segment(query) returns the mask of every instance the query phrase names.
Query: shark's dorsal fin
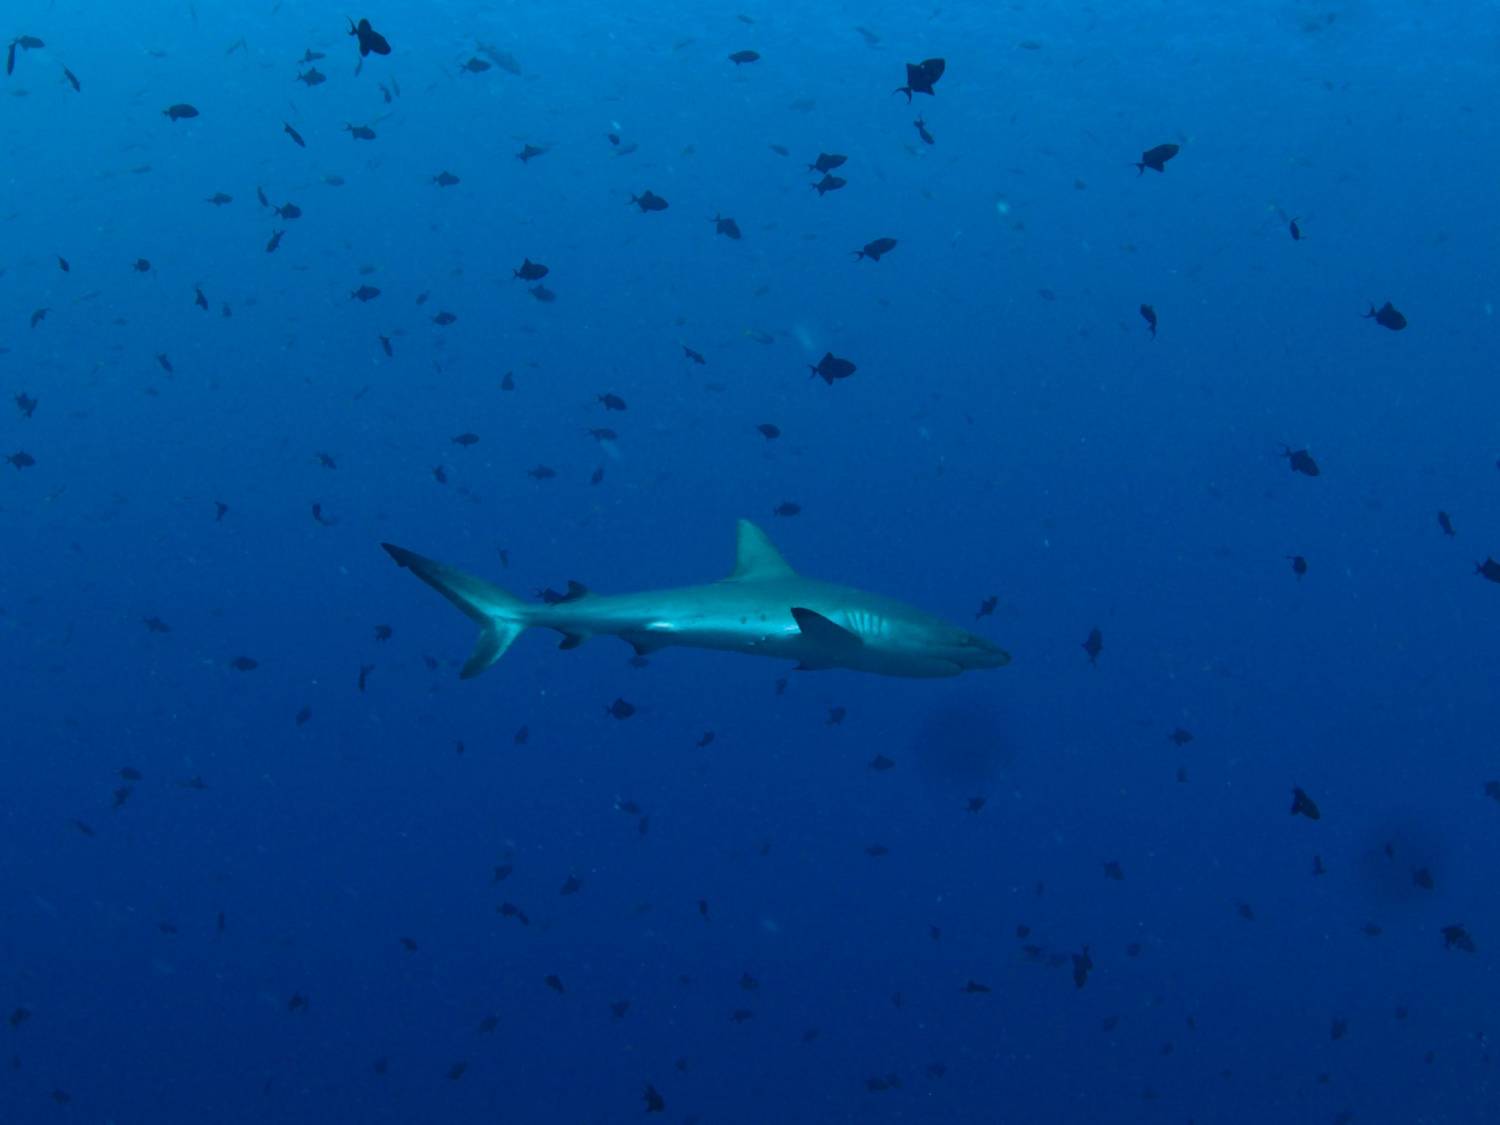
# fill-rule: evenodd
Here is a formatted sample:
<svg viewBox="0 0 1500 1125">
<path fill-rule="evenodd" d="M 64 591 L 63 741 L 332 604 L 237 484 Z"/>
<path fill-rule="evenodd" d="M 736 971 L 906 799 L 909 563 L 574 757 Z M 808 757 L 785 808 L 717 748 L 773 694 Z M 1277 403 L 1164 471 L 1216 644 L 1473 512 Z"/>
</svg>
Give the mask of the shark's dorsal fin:
<svg viewBox="0 0 1500 1125">
<path fill-rule="evenodd" d="M 737 581 L 761 581 L 794 576 L 795 572 L 784 559 L 763 530 L 748 520 L 740 519 L 737 525 L 736 565 L 729 579 Z"/>
</svg>

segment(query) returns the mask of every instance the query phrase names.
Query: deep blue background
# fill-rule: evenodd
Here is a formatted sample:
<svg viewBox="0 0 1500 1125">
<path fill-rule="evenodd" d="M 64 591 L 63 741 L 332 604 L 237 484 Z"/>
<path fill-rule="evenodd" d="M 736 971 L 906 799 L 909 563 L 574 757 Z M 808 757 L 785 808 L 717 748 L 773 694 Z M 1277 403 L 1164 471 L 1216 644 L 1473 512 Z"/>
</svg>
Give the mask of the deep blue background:
<svg viewBox="0 0 1500 1125">
<path fill-rule="evenodd" d="M 1495 392 L 1494 14 L 1479 4 L 1004 6 L 411 5 L 363 11 L 396 47 L 357 76 L 341 10 L 309 3 L 104 8 L 72 1 L 11 5 L 10 31 L 43 37 L 2 87 L 0 385 L 40 400 L 34 418 L 0 410 L 0 453 L 30 452 L 34 468 L 0 467 L 1 1010 L 32 1013 L 4 1037 L 0 1119 L 138 1122 L 635 1121 L 652 1082 L 671 1121 L 1296 1121 L 1491 1120 L 1500 911 L 1494 895 L 1498 591 L 1471 573 L 1500 543 L 1500 396 Z M 797 674 L 748 658 L 669 650 L 638 670 L 610 639 L 563 654 L 531 635 L 478 681 L 456 680 L 473 629 L 378 550 L 387 538 L 527 593 L 574 577 L 604 592 L 685 583 L 727 574 L 739 515 L 760 520 L 799 569 L 899 596 L 964 623 L 990 593 L 1000 606 L 979 628 L 1015 653 L 1011 667 L 940 683 Z M 905 61 L 947 57 L 935 98 L 890 97 Z M 849 154 L 847 189 L 819 199 L 802 169 L 821 149 Z M 556 304 L 539 305 L 509 273 L 526 256 L 549 264 Z M 459 73 L 481 41 L 515 54 L 525 73 Z M 860 368 L 830 388 L 806 371 L 829 348 Z M 1390 298 L 1412 321 L 1395 335 L 1359 315 Z M 1133 170 L 1142 148 L 1181 143 L 1165 175 Z M 305 48 L 328 51 L 316 90 L 293 81 Z M 1290 474 L 1281 444 L 1313 450 L 1320 478 Z M 1319 823 L 1287 815 L 1293 784 L 1321 803 Z M 1465 922 L 1479 953 L 1444 950 L 1441 927 Z M 1065 958 L 1088 944 L 1097 968 L 1078 991 Z M 284 223 L 256 205 L 255 187 L 306 212 Z M 901 243 L 878 265 L 848 253 L 880 235 Z M 145 773 L 122 809 L 110 809 L 123 765 Z M 672 207 L 643 216 L 626 201 L 648 187 Z M 1105 636 L 1097 668 L 1078 647 L 1092 626 Z M 715 213 L 736 217 L 743 241 L 713 236 Z M 640 707 L 627 723 L 603 713 L 616 696 Z M 583 431 L 618 428 L 616 458 Z M 495 913 L 505 899 L 529 912 L 528 929 Z M 202 116 L 172 124 L 159 111 L 179 101 Z M 609 390 L 630 403 L 607 417 L 593 396 Z"/>
</svg>

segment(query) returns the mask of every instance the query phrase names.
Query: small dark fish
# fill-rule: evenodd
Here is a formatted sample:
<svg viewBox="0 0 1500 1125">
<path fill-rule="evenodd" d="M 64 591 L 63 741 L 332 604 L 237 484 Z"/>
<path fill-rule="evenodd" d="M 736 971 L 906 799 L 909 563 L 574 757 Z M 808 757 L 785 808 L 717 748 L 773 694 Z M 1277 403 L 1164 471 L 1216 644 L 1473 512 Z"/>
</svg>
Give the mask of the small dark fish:
<svg viewBox="0 0 1500 1125">
<path fill-rule="evenodd" d="M 811 185 L 821 197 L 831 191 L 836 191 L 846 186 L 847 180 L 829 173 L 824 175 L 820 181 L 815 184 Z"/>
<path fill-rule="evenodd" d="M 1483 563 L 1476 564 L 1475 573 L 1492 582 L 1500 583 L 1500 563 L 1488 556 Z"/>
<path fill-rule="evenodd" d="M 1156 336 L 1157 332 L 1158 318 L 1153 306 L 1146 304 L 1141 304 L 1139 308 L 1140 315 L 1146 322 L 1153 340 Z"/>
<path fill-rule="evenodd" d="M 923 117 L 919 117 L 913 123 L 919 135 L 919 137 L 926 145 L 935 145 L 935 139 L 927 128 Z"/>
<path fill-rule="evenodd" d="M 526 281 L 539 281 L 549 273 L 549 267 L 540 263 L 535 263 L 524 257 L 522 266 L 513 270 L 513 277 Z"/>
<path fill-rule="evenodd" d="M 14 396 L 14 400 L 19 410 L 24 417 L 29 419 L 33 416 L 38 404 L 38 400 L 21 391 Z"/>
<path fill-rule="evenodd" d="M 783 157 L 790 156 L 790 150 L 785 146 L 777 143 L 773 143 L 768 146 L 770 150 Z"/>
<path fill-rule="evenodd" d="M 448 483 L 446 472 L 440 464 L 432 469 L 432 474 L 437 483 L 445 485 Z"/>
<path fill-rule="evenodd" d="M 195 118 L 199 116 L 199 112 L 194 106 L 184 103 L 178 103 L 170 106 L 162 111 L 164 116 L 168 116 L 170 121 L 174 122 L 178 120 Z"/>
<path fill-rule="evenodd" d="M 200 286 L 195 288 L 195 294 L 194 305 L 207 312 L 209 306 L 208 301 Z"/>
<path fill-rule="evenodd" d="M 142 273 L 147 273 L 152 271 L 152 263 L 148 260 L 143 258 L 139 258 L 133 263 L 132 268 L 135 272 Z"/>
<path fill-rule="evenodd" d="M 1076 988 L 1081 989 L 1085 986 L 1089 975 L 1094 966 L 1090 953 L 1090 947 L 1085 944 L 1080 953 L 1071 954 L 1073 968 L 1072 975 Z"/>
<path fill-rule="evenodd" d="M 1091 630 L 1082 646 L 1087 654 L 1091 665 L 1097 663 L 1097 659 L 1103 647 L 1101 630 L 1096 627 Z"/>
<path fill-rule="evenodd" d="M 658 1113 L 665 1111 L 665 1101 L 663 1097 L 654 1086 L 648 1083 L 643 1094 L 643 1098 L 645 1105 L 645 1112 Z"/>
<path fill-rule="evenodd" d="M 681 345 L 685 357 L 697 365 L 706 365 L 706 359 L 701 353 L 686 345 Z"/>
<path fill-rule="evenodd" d="M 451 1081 L 457 1081 L 461 1079 L 466 1072 L 468 1064 L 467 1061 L 459 1061 L 451 1065 L 445 1076 Z"/>
<path fill-rule="evenodd" d="M 217 192 L 212 196 L 207 198 L 206 201 L 215 206 L 220 206 L 232 203 L 233 197 L 223 192 Z"/>
<path fill-rule="evenodd" d="M 158 616 L 150 616 L 142 619 L 144 625 L 149 632 L 156 634 L 166 634 L 171 632 L 170 626 Z"/>
<path fill-rule="evenodd" d="M 460 71 L 476 74 L 483 73 L 493 68 L 492 64 L 486 60 L 475 57 L 470 57 L 467 61 L 460 65 Z"/>
<path fill-rule="evenodd" d="M 742 232 L 733 218 L 723 218 L 716 214 L 712 221 L 716 227 L 716 234 L 724 235 L 732 240 L 740 240 Z"/>
<path fill-rule="evenodd" d="M 401 937 L 399 942 L 405 951 L 409 953 L 415 953 L 418 949 L 418 945 L 416 941 L 408 937 Z"/>
<path fill-rule="evenodd" d="M 1289 234 L 1294 241 L 1300 241 L 1302 238 L 1302 232 L 1297 218 L 1293 218 L 1289 220 L 1288 226 Z"/>
<path fill-rule="evenodd" d="M 61 256 L 57 256 L 57 260 L 60 270 L 66 273 L 71 271 L 71 266 L 67 259 Z"/>
<path fill-rule="evenodd" d="M 1456 534 L 1449 515 L 1446 511 L 1439 511 L 1437 515 L 1437 519 L 1442 532 L 1447 536 L 1452 537 Z"/>
<path fill-rule="evenodd" d="M 302 726 L 306 724 L 312 717 L 312 709 L 308 706 L 304 706 L 298 712 L 295 717 L 295 725 Z"/>
<path fill-rule="evenodd" d="M 367 284 L 363 284 L 358 288 L 350 293 L 350 298 L 362 302 L 367 302 L 380 296 L 382 291 L 378 288 Z M 380 337 L 384 342 L 386 337 Z M 390 354 L 388 349 L 387 354 Z"/>
<path fill-rule="evenodd" d="M 19 451 L 15 453 L 7 456 L 5 460 L 18 470 L 36 466 L 36 462 L 34 457 L 26 451 Z"/>
<path fill-rule="evenodd" d="M 989 994 L 993 991 L 991 987 L 980 982 L 970 979 L 966 983 L 961 990 L 964 994 L 976 995 Z"/>
<path fill-rule="evenodd" d="M 1106 878 L 1116 881 L 1123 881 L 1125 877 L 1122 866 L 1118 861 L 1108 861 L 1104 863 L 1103 868 Z"/>
<path fill-rule="evenodd" d="M 562 995 L 566 990 L 560 978 L 557 974 L 549 974 L 544 979 L 545 986 Z"/>
<path fill-rule="evenodd" d="M 1456 949 L 1463 952 L 1474 953 L 1478 950 L 1475 943 L 1463 924 L 1452 924 L 1442 928 L 1445 949 Z"/>
<path fill-rule="evenodd" d="M 323 59 L 326 57 L 325 53 L 309 48 L 307 48 L 304 55 L 298 62 L 302 64 L 312 63 Z"/>
<path fill-rule="evenodd" d="M 516 154 L 516 158 L 524 163 L 529 163 L 530 160 L 544 154 L 548 151 L 545 147 L 540 147 L 526 142 L 523 147 L 522 151 Z"/>
<path fill-rule="evenodd" d="M 1283 446 L 1283 454 L 1289 461 L 1290 469 L 1294 472 L 1313 477 L 1320 476 L 1320 469 L 1317 463 L 1306 449 L 1292 451 L 1289 447 Z"/>
<path fill-rule="evenodd" d="M 159 366 L 170 375 L 174 372 L 174 368 L 169 358 L 166 353 L 160 353 L 156 356 Z"/>
<path fill-rule="evenodd" d="M 808 172 L 828 173 L 842 166 L 848 160 L 847 156 L 840 154 L 820 153 L 815 162 L 807 166 Z"/>
<path fill-rule="evenodd" d="M 1164 172 L 1165 164 L 1177 155 L 1180 150 L 1180 145 L 1167 143 L 1155 146 L 1142 153 L 1141 161 L 1135 164 L 1138 170 L 1138 175 L 1142 174 L 1147 167 L 1158 172 Z"/>
<path fill-rule="evenodd" d="M 295 80 L 302 82 L 310 88 L 320 85 L 326 81 L 326 76 L 314 67 L 305 72 L 299 72 Z"/>
<path fill-rule="evenodd" d="M 265 253 L 273 253 L 278 249 L 286 230 L 273 231 L 273 232 L 265 247 Z"/>
<path fill-rule="evenodd" d="M 351 139 L 358 140 L 372 141 L 376 139 L 376 135 L 374 131 L 371 127 L 364 125 L 354 125 L 346 123 L 343 129 L 351 133 Z"/>
<path fill-rule="evenodd" d="M 393 348 L 392 343 L 389 337 L 382 335 L 378 335 L 378 339 L 384 353 L 387 357 L 393 357 Z"/>
<path fill-rule="evenodd" d="M 528 289 L 528 292 L 537 300 L 542 303 L 553 303 L 556 299 L 556 293 L 541 283 Z"/>
<path fill-rule="evenodd" d="M 456 315 L 446 311 L 440 311 L 429 319 L 437 326 L 445 327 L 455 323 L 457 319 Z"/>
<path fill-rule="evenodd" d="M 831 352 L 827 352 L 817 365 L 809 365 L 814 376 L 823 378 L 827 384 L 831 385 L 837 380 L 849 377 L 857 370 L 856 365 L 850 361 L 836 356 Z"/>
<path fill-rule="evenodd" d="M 300 147 L 306 148 L 305 141 L 298 131 L 288 123 L 284 121 L 284 132 Z"/>
<path fill-rule="evenodd" d="M 619 396 L 612 393 L 606 393 L 604 394 L 596 395 L 596 400 L 601 403 L 607 411 L 627 411 L 627 403 Z"/>
<path fill-rule="evenodd" d="M 273 208 L 273 212 L 279 217 L 288 221 L 295 220 L 301 217 L 303 213 L 300 207 L 294 203 L 289 202 L 279 207 Z"/>
<path fill-rule="evenodd" d="M 554 479 L 557 475 L 555 470 L 548 466 L 540 464 L 526 471 L 527 475 L 532 478 L 538 480 Z"/>
<path fill-rule="evenodd" d="M 1311 798 L 1299 787 L 1294 787 L 1293 794 L 1293 800 L 1290 810 L 1291 815 L 1301 815 L 1311 820 L 1320 820 L 1321 814 L 1315 801 Z"/>
<path fill-rule="evenodd" d="M 432 182 L 443 188 L 454 186 L 461 182 L 459 177 L 445 170 L 432 177 Z"/>
<path fill-rule="evenodd" d="M 1400 331 L 1407 327 L 1407 318 L 1388 301 L 1377 310 L 1373 303 L 1370 304 L 1370 310 L 1363 316 L 1368 319 L 1373 319 L 1379 325 L 1393 331 Z"/>
<path fill-rule="evenodd" d="M 10 1027 L 17 1028 L 30 1019 L 32 1014 L 30 1010 L 24 1007 L 16 1007 L 8 1017 L 8 1023 Z"/>
<path fill-rule="evenodd" d="M 973 813 L 977 813 L 982 810 L 987 802 L 987 798 L 983 796 L 976 796 L 967 799 L 965 807 L 966 811 Z"/>
<path fill-rule="evenodd" d="M 883 754 L 878 754 L 868 763 L 868 768 L 874 771 L 881 772 L 889 770 L 895 766 L 894 760 Z"/>
<path fill-rule="evenodd" d="M 784 501 L 773 509 L 773 514 L 782 517 L 791 517 L 800 514 L 802 510 L 801 505 L 795 502 L 789 501 Z"/>
<path fill-rule="evenodd" d="M 498 1016 L 491 1014 L 483 1018 L 480 1022 L 477 1029 L 481 1033 L 486 1034 L 494 1032 L 498 1026 L 499 1020 Z"/>
<path fill-rule="evenodd" d="M 97 836 L 96 831 L 88 823 L 76 818 L 71 822 L 77 831 L 87 837 L 93 838 Z"/>
<path fill-rule="evenodd" d="M 758 61 L 761 57 L 756 51 L 750 50 L 741 50 L 731 53 L 727 58 L 737 66 Z"/>
<path fill-rule="evenodd" d="M 1435 881 L 1430 869 L 1425 867 L 1412 870 L 1412 878 L 1413 884 L 1422 889 L 1431 891 L 1435 888 Z"/>
<path fill-rule="evenodd" d="M 504 902 L 497 908 L 497 912 L 503 917 L 513 917 L 524 926 L 529 926 L 529 918 L 524 911 L 512 903 Z"/>
<path fill-rule="evenodd" d="M 228 506 L 222 502 L 215 501 L 215 522 L 222 522 L 223 518 L 230 510 Z"/>
<path fill-rule="evenodd" d="M 828 712 L 825 725 L 840 725 L 847 716 L 847 708 L 839 705 L 828 707 Z"/>
<path fill-rule="evenodd" d="M 859 261 L 867 257 L 871 260 L 877 262 L 887 253 L 896 247 L 897 239 L 883 237 L 866 244 L 863 249 L 851 252 Z"/>
<path fill-rule="evenodd" d="M 565 881 L 562 886 L 559 893 L 564 896 L 576 894 L 583 886 L 582 881 L 574 875 L 570 874 Z"/>
<path fill-rule="evenodd" d="M 665 199 L 655 194 L 650 190 L 646 190 L 640 196 L 632 195 L 630 202 L 638 206 L 641 212 L 663 211 L 667 209 L 669 205 Z"/>
<path fill-rule="evenodd" d="M 774 440 L 782 435 L 779 427 L 771 423 L 762 423 L 756 426 L 757 431 L 768 441 Z"/>
<path fill-rule="evenodd" d="M 7 76 L 13 75 L 18 41 L 12 41 L 8 46 L 7 50 L 6 71 Z"/>
<path fill-rule="evenodd" d="M 1179 726 L 1173 730 L 1168 737 L 1171 742 L 1178 747 L 1182 747 L 1192 742 L 1194 738 L 1193 734 L 1189 731 Z"/>
<path fill-rule="evenodd" d="M 470 432 L 465 432 L 451 438 L 451 442 L 464 447 L 468 447 L 478 443 L 480 439 L 477 434 Z"/>
<path fill-rule="evenodd" d="M 374 30 L 368 19 L 361 18 L 356 25 L 351 18 L 349 35 L 357 37 L 360 54 L 362 58 L 372 53 L 379 55 L 388 55 L 392 52 L 390 45 L 384 36 Z"/>
<path fill-rule="evenodd" d="M 998 595 L 990 595 L 982 600 L 979 608 L 975 615 L 976 619 L 992 615 L 998 603 Z"/>
<path fill-rule="evenodd" d="M 242 672 L 246 672 L 254 670 L 258 667 L 258 661 L 253 658 L 246 656 L 239 656 L 229 661 L 229 666 L 233 669 Z"/>
<path fill-rule="evenodd" d="M 123 780 L 130 782 L 138 782 L 144 779 L 144 775 L 138 769 L 128 766 L 120 768 L 117 772 L 119 777 Z"/>
<path fill-rule="evenodd" d="M 493 868 L 493 872 L 492 883 L 497 883 L 505 880 L 513 873 L 514 869 L 513 864 L 506 864 L 498 865 Z"/>
<path fill-rule="evenodd" d="M 935 94 L 934 85 L 944 74 L 946 67 L 945 60 L 940 58 L 932 58 L 917 64 L 906 64 L 906 85 L 898 87 L 893 92 L 901 92 L 906 95 L 909 104 L 913 94 L 920 93 L 931 96 Z"/>
<path fill-rule="evenodd" d="M 622 698 L 617 698 L 614 702 L 605 708 L 605 713 L 618 720 L 626 720 L 632 717 L 636 712 L 636 707 Z"/>
<path fill-rule="evenodd" d="M 51 310 L 47 308 L 41 308 L 34 311 L 30 317 L 30 326 L 33 330 L 43 321 Z"/>
<path fill-rule="evenodd" d="M 716 736 L 714 731 L 710 730 L 704 732 L 695 743 L 696 748 L 701 749 L 706 748 L 715 741 Z"/>
</svg>

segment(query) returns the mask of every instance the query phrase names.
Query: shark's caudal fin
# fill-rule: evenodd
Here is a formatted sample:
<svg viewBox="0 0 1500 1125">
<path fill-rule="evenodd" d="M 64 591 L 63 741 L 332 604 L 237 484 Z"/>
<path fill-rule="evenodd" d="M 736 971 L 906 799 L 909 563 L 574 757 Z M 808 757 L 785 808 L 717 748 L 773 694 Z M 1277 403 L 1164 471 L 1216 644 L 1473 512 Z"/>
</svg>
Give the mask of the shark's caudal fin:
<svg viewBox="0 0 1500 1125">
<path fill-rule="evenodd" d="M 519 634 L 527 627 L 525 603 L 498 587 L 479 578 L 389 543 L 382 543 L 383 547 L 400 566 L 410 571 L 441 594 L 482 627 L 474 649 L 461 670 L 461 678 L 473 678 L 501 657 Z"/>
<path fill-rule="evenodd" d="M 796 573 L 778 551 L 764 531 L 748 520 L 739 519 L 737 527 L 736 565 L 728 580 L 735 581 L 756 581 L 792 577 Z"/>
</svg>

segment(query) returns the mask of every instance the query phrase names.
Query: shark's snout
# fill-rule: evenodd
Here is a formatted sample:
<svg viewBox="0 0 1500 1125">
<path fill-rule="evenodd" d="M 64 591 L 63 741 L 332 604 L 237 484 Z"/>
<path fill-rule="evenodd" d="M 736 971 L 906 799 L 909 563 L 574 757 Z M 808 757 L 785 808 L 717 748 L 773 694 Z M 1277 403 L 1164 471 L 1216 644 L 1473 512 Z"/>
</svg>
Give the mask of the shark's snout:
<svg viewBox="0 0 1500 1125">
<path fill-rule="evenodd" d="M 981 669 L 1002 667 L 1009 664 L 1011 660 L 1010 653 L 984 638 L 973 634 L 966 634 L 961 646 L 961 661 L 964 667 Z"/>
</svg>

